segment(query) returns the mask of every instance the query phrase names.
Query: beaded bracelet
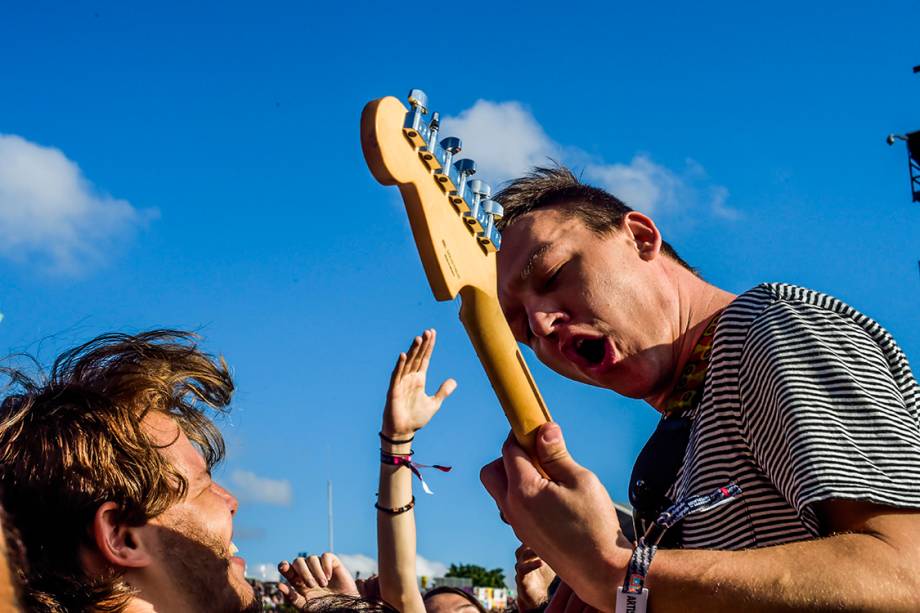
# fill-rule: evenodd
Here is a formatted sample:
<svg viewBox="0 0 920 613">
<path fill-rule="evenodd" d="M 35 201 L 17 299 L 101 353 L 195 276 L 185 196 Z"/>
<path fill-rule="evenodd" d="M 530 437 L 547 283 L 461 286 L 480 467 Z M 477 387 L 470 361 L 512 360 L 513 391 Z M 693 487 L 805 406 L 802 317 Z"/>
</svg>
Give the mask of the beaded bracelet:
<svg viewBox="0 0 920 613">
<path fill-rule="evenodd" d="M 379 511 L 381 511 L 390 515 L 398 515 L 406 512 L 410 510 L 414 507 L 415 503 L 415 498 L 414 495 L 409 503 L 401 507 L 392 508 L 382 507 L 379 503 L 375 502 L 374 507 Z"/>
</svg>

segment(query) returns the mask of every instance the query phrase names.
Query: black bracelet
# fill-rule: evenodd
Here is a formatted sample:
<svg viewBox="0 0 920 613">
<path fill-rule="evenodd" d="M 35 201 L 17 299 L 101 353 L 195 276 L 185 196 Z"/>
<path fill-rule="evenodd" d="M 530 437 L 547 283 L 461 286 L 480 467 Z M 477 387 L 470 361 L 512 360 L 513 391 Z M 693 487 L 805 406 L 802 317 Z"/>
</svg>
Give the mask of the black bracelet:
<svg viewBox="0 0 920 613">
<path fill-rule="evenodd" d="M 375 502 L 374 507 L 379 511 L 381 511 L 390 515 L 397 515 L 401 514 L 410 510 L 414 507 L 415 503 L 415 498 L 413 495 L 411 501 L 407 504 L 401 507 L 393 508 L 382 507 L 379 503 Z"/>
<path fill-rule="evenodd" d="M 414 434 L 409 439 L 403 440 L 399 440 L 391 438 L 386 435 L 380 430 L 379 435 L 382 440 L 386 442 L 394 445 L 405 444 L 411 443 L 414 439 Z"/>
</svg>

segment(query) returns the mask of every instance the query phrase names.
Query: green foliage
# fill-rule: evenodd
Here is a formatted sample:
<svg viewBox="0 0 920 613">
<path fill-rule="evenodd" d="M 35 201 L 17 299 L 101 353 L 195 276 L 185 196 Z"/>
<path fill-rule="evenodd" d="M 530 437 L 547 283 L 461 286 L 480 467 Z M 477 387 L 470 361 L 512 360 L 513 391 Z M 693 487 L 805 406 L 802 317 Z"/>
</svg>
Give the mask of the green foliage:
<svg viewBox="0 0 920 613">
<path fill-rule="evenodd" d="M 471 579 L 475 587 L 485 587 L 502 588 L 506 587 L 505 578 L 503 570 L 499 568 L 488 570 L 481 566 L 473 564 L 451 564 L 449 569 L 445 576 L 448 577 L 463 577 Z"/>
</svg>

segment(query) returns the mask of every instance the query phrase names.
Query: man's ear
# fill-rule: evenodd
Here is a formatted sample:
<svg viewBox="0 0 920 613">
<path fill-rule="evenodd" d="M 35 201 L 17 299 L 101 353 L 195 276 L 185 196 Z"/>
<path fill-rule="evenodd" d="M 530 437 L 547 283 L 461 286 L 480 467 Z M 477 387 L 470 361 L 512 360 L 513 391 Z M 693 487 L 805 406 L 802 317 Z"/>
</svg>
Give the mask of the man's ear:
<svg viewBox="0 0 920 613">
<path fill-rule="evenodd" d="M 150 534 L 141 527 L 129 526 L 119 521 L 119 506 L 113 502 L 106 502 L 99 507 L 95 514 L 92 527 L 94 539 L 99 553 L 105 561 L 117 568 L 140 568 L 149 565 L 152 561 L 148 542 Z"/>
<path fill-rule="evenodd" d="M 640 257 L 644 260 L 651 261 L 659 255 L 662 243 L 661 234 L 652 220 L 645 215 L 637 211 L 632 211 L 623 216 L 623 228 L 633 240 Z"/>
</svg>

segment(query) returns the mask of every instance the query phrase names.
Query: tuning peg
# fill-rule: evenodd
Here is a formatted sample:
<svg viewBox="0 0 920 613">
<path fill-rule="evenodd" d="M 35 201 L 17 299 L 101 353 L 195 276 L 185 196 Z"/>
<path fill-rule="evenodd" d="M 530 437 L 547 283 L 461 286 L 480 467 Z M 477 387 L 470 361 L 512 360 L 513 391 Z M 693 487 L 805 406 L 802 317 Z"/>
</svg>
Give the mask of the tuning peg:
<svg viewBox="0 0 920 613">
<path fill-rule="evenodd" d="M 491 194 L 491 188 L 489 184 L 482 180 L 476 179 L 469 182 L 471 192 L 473 193 L 474 197 L 471 205 L 479 202 L 480 200 L 489 198 Z"/>
<path fill-rule="evenodd" d="M 488 214 L 493 222 L 503 218 L 503 208 L 496 200 L 489 199 L 481 203 L 481 205 L 486 214 Z"/>
<path fill-rule="evenodd" d="M 485 227 L 480 235 L 479 240 L 490 252 L 498 249 L 500 245 L 500 235 L 495 226 L 495 222 L 503 217 L 503 207 L 497 202 L 488 198 L 480 203 L 482 214 L 485 219 Z"/>
<path fill-rule="evenodd" d="M 502 241 L 502 236 L 498 229 L 493 227 L 490 236 L 490 243 L 494 246 L 494 250 L 496 251 L 500 250 Z M 491 250 L 491 247 L 486 247 L 490 250 Z"/>
<path fill-rule="evenodd" d="M 404 132 L 411 142 L 417 147 L 423 147 L 427 145 L 429 128 L 424 116 L 427 112 L 427 96 L 421 89 L 412 89 L 409 93 L 408 100 L 411 106 L 410 110 L 407 114 L 404 126 Z"/>
<path fill-rule="evenodd" d="M 450 167 L 453 155 L 454 155 L 462 150 L 462 142 L 460 138 L 456 137 L 446 137 L 440 141 L 440 145 L 444 152 L 443 163 L 443 167 Z"/>
<path fill-rule="evenodd" d="M 468 188 L 470 192 L 470 197 L 469 204 L 471 209 L 477 206 L 479 201 L 483 186 L 486 184 L 483 180 L 475 179 L 468 182 Z"/>
<path fill-rule="evenodd" d="M 432 150 L 437 143 L 437 138 L 440 122 L 440 116 L 438 112 L 433 112 L 429 124 L 428 142 Z"/>
<path fill-rule="evenodd" d="M 422 115 L 426 114 L 428 109 L 428 103 L 427 96 L 423 90 L 419 89 L 411 89 L 408 95 L 408 101 L 412 107 L 419 110 Z"/>
<path fill-rule="evenodd" d="M 440 162 L 437 151 L 438 147 L 437 136 L 439 129 L 440 117 L 438 112 L 433 112 L 428 127 L 428 132 L 425 139 L 427 144 L 419 148 L 419 155 L 429 168 L 436 171 L 440 168 Z"/>
<path fill-rule="evenodd" d="M 468 178 L 476 172 L 476 163 L 471 159 L 466 158 L 456 161 L 453 165 L 456 171 L 458 180 L 455 191 L 450 192 L 452 203 L 464 212 L 469 209 L 464 202 L 464 191 L 465 193 Z"/>
<path fill-rule="evenodd" d="M 462 142 L 460 138 L 456 137 L 446 137 L 440 141 L 441 158 L 440 160 L 442 167 L 435 171 L 435 176 L 445 190 L 449 193 L 453 188 L 443 184 L 450 183 L 456 184 L 451 176 L 456 173 L 452 166 L 451 162 L 453 156 L 461 151 L 462 147 Z"/>
<path fill-rule="evenodd" d="M 490 185 L 480 180 L 473 180 L 469 182 L 469 187 L 472 194 L 469 212 L 464 213 L 464 219 L 471 227 L 476 234 L 480 233 L 484 229 L 483 226 L 481 203 L 490 198 L 491 193 L 491 189 Z"/>
</svg>

